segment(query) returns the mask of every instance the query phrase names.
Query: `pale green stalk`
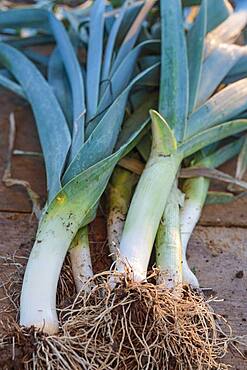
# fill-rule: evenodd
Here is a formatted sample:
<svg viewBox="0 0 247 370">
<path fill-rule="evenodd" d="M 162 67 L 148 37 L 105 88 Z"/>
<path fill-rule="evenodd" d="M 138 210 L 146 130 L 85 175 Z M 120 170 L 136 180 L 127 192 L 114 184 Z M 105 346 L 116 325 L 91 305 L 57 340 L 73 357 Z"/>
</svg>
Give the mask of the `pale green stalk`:
<svg viewBox="0 0 247 370">
<path fill-rule="evenodd" d="M 182 245 L 183 255 L 183 283 L 190 285 L 196 288 L 199 288 L 199 283 L 196 277 L 190 269 L 187 262 L 186 254 L 188 243 L 196 225 L 200 218 L 202 210 L 206 201 L 207 196 L 210 183 L 210 180 L 204 177 L 198 177 L 185 180 L 183 184 L 182 190 L 185 194 L 185 201 L 180 213 L 180 228 Z M 193 166 L 213 168 L 217 167 L 236 155 L 240 150 L 242 146 L 243 140 L 240 139 L 224 146 L 216 151 L 197 161 Z"/>
<path fill-rule="evenodd" d="M 146 279 L 147 269 L 158 226 L 173 183 L 179 168 L 182 158 L 182 156 L 176 152 L 176 142 L 172 133 L 166 124 L 156 112 L 151 111 L 153 140 L 151 153 L 141 177 L 138 183 L 129 209 L 120 244 L 120 259 L 116 264 L 118 271 L 126 271 L 126 269 L 133 274 L 134 281 L 141 281 Z M 166 176 L 160 175 L 165 173 Z"/>
<path fill-rule="evenodd" d="M 180 216 L 179 218 L 180 207 L 183 202 L 183 195 L 178 188 L 176 182 L 175 182 L 170 193 L 161 221 L 158 231 L 156 241 L 156 257 L 157 267 L 160 268 L 160 274 L 159 283 L 163 283 L 168 289 L 172 289 L 177 286 L 182 284 L 182 246 L 180 232 Z"/>
<path fill-rule="evenodd" d="M 189 240 L 200 217 L 202 209 L 205 203 L 208 191 L 210 180 L 203 177 L 199 177 L 186 180 L 183 185 L 182 189 L 185 194 L 185 199 L 184 204 L 180 212 L 180 228 L 182 248 L 182 258 L 183 262 L 182 266 L 183 274 L 183 283 L 190 285 L 195 288 L 199 288 L 199 283 L 196 277 L 189 267 L 186 256 L 187 247 Z"/>
</svg>

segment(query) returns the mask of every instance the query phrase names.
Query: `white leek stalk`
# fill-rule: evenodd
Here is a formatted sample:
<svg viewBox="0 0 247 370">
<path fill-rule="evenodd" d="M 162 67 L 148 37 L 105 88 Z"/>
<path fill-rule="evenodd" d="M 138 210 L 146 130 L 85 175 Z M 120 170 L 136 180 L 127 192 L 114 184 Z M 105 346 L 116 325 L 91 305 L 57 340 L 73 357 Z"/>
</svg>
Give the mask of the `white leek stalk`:
<svg viewBox="0 0 247 370">
<path fill-rule="evenodd" d="M 175 147 L 173 153 L 167 149 L 167 137 L 169 126 L 165 127 L 161 119 L 156 119 L 158 114 L 151 110 L 153 142 L 151 153 L 141 177 L 136 188 L 128 213 L 124 228 L 120 245 L 120 255 L 121 261 L 116 262 L 118 271 L 124 272 L 126 268 L 125 262 L 133 274 L 134 281 L 141 281 L 146 279 L 147 269 L 157 230 L 173 183 L 175 179 L 182 159 L 181 155 L 177 154 Z"/>
<path fill-rule="evenodd" d="M 183 276 L 183 283 L 190 285 L 195 288 L 199 288 L 199 283 L 196 277 L 189 267 L 186 256 L 186 254 L 188 243 L 194 229 L 200 218 L 203 206 L 204 206 L 206 199 L 210 182 L 209 180 L 203 177 L 199 177 L 186 180 L 183 185 L 182 189 L 185 194 L 185 199 L 183 207 L 180 212 L 180 227 L 182 247 L 182 256 L 183 262 L 182 266 Z"/>
<path fill-rule="evenodd" d="M 183 258 L 183 282 L 190 285 L 195 288 L 199 288 L 199 283 L 196 277 L 190 269 L 188 265 L 186 257 L 187 245 L 194 229 L 200 218 L 203 207 L 206 201 L 207 196 L 210 183 L 209 179 L 202 177 L 198 177 L 185 180 L 182 189 L 185 194 L 185 199 L 183 207 L 180 212 L 180 223 Z M 236 140 L 209 154 L 200 160 L 196 162 L 196 166 L 203 167 L 213 168 L 217 167 L 236 155 L 241 149 L 244 140 L 240 139 Z"/>
<path fill-rule="evenodd" d="M 137 175 L 129 171 L 119 167 L 114 170 L 109 186 L 108 191 L 108 207 L 107 228 L 108 240 L 110 252 L 114 261 L 118 254 L 121 236 L 123 231 L 123 229 L 133 190 L 137 180 Z"/>
<path fill-rule="evenodd" d="M 172 289 L 182 284 L 182 247 L 180 233 L 180 219 L 179 215 L 180 207 L 183 202 L 183 195 L 177 187 L 176 183 L 174 183 L 168 199 L 158 231 L 156 241 L 156 260 L 158 268 L 160 268 L 160 280 L 159 282 L 164 284 L 167 289 Z"/>
<path fill-rule="evenodd" d="M 26 327 L 34 326 L 39 329 L 49 334 L 55 334 L 58 330 L 58 320 L 56 310 L 56 296 L 57 284 L 61 269 L 69 246 L 71 241 L 71 236 L 77 231 L 68 224 L 68 232 L 65 232 L 65 227 L 63 219 L 63 214 L 60 215 L 56 212 L 51 212 L 41 222 L 29 259 L 25 272 L 22 288 L 20 304 L 20 324 Z M 59 202 L 64 200 L 58 199 Z"/>
<path fill-rule="evenodd" d="M 77 292 L 79 292 L 83 289 L 90 290 L 91 284 L 86 284 L 93 275 L 93 271 L 92 267 L 88 235 L 88 228 L 87 226 L 80 229 L 77 233 L 71 244 L 69 252 L 72 266 L 72 270 Z"/>
</svg>

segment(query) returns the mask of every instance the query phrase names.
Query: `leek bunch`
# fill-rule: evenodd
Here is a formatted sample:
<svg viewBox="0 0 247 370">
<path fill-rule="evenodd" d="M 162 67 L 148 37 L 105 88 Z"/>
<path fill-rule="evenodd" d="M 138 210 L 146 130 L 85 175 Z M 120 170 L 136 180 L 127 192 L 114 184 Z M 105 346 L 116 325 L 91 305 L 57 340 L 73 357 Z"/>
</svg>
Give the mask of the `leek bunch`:
<svg viewBox="0 0 247 370">
<path fill-rule="evenodd" d="M 0 62 L 4 69 L 0 74 L 0 83 L 26 99 L 32 107 L 40 139 L 46 168 L 48 195 L 39 224 L 35 242 L 27 264 L 22 288 L 20 310 L 20 328 L 13 335 L 18 345 L 27 337 L 36 343 L 34 351 L 27 354 L 27 368 L 34 367 L 56 369 L 153 369 L 212 368 L 217 366 L 217 359 L 225 353 L 224 341 L 219 337 L 215 317 L 204 298 L 190 288 L 200 286 L 186 263 L 186 251 L 188 240 L 198 220 L 208 192 L 209 180 L 202 176 L 184 181 L 180 191 L 178 179 L 185 162 L 194 168 L 203 167 L 214 168 L 240 152 L 245 154 L 243 140 L 235 137 L 247 129 L 247 121 L 244 117 L 247 106 L 247 79 L 243 78 L 246 47 L 234 44 L 247 24 L 247 9 L 241 1 L 235 10 L 225 1 L 202 0 L 196 16 L 187 16 L 180 0 L 160 1 L 160 19 L 156 19 L 158 8 L 154 7 L 155 1 L 136 2 L 126 1 L 116 10 L 102 0 L 96 0 L 93 4 L 71 11 L 63 9 L 61 22 L 51 10 L 35 7 L 0 12 L 0 30 L 11 29 L 16 37 L 6 37 L 0 44 Z M 114 261 L 111 270 L 94 277 L 89 247 L 87 226 L 95 217 L 100 199 L 107 187 L 108 193 L 108 241 Z M 57 284 L 64 259 L 69 250 L 78 294 L 72 305 L 61 311 L 58 319 L 56 304 Z M 139 163 L 140 154 L 146 163 L 139 179 L 135 174 L 117 167 L 127 157 Z M 45 59 L 27 48 L 29 44 L 47 42 L 53 41 L 55 46 L 49 58 Z M 156 264 L 160 270 L 147 273 L 154 244 L 156 248 Z M 22 28 L 31 29 L 34 35 L 24 38 L 18 36 Z M 85 54 L 84 60 L 80 63 L 76 52 L 82 48 Z M 190 6 L 195 3 L 184 0 L 183 5 Z M 152 134 L 151 141 L 149 129 L 150 117 Z"/>
<path fill-rule="evenodd" d="M 66 18 L 71 21 L 71 31 L 76 32 L 77 42 L 82 42 L 87 49 L 87 62 L 81 67 L 76 55 L 76 49 L 62 23 L 57 20 L 53 13 L 45 9 L 33 8 L 4 11 L 0 13 L 0 29 L 27 27 L 45 31 L 54 38 L 56 45 L 50 57 L 48 65 L 48 82 L 25 55 L 10 45 L 13 41 L 1 43 L 0 59 L 2 64 L 12 76 L 1 79 L 4 86 L 25 97 L 31 105 L 35 116 L 47 171 L 48 197 L 38 229 L 35 243 L 26 269 L 21 296 L 20 321 L 22 325 L 38 327 L 49 334 L 58 331 L 58 323 L 56 311 L 56 290 L 58 278 L 66 254 L 70 246 L 74 274 L 78 290 L 92 273 L 87 234 L 85 227 L 94 217 L 100 197 L 104 191 L 113 169 L 120 158 L 130 150 L 149 121 L 148 112 L 144 105 L 142 113 L 138 115 L 139 126 L 129 131 L 121 131 L 121 145 L 117 144 L 118 137 L 124 117 L 129 94 L 136 85 L 146 83 L 158 69 L 158 62 L 136 73 L 135 66 L 139 56 L 143 51 L 155 54 L 160 42 L 150 39 L 142 42 L 135 46 L 144 19 L 154 2 L 150 0 L 143 4 L 134 5 L 126 3 L 118 12 L 116 17 L 107 13 L 104 1 L 99 0 L 89 9 L 83 10 L 82 14 L 66 14 Z M 120 34 L 125 36 L 116 50 L 116 42 Z M 107 41 L 104 40 L 105 26 L 110 30 Z M 24 39 L 22 45 L 28 45 L 28 40 Z M 116 143 L 119 148 L 112 154 Z M 85 27 L 80 26 L 81 22 L 87 22 Z M 88 39 L 84 40 L 87 29 Z M 118 50 L 117 57 L 113 54 Z M 49 249 L 49 259 L 46 258 Z"/>
</svg>

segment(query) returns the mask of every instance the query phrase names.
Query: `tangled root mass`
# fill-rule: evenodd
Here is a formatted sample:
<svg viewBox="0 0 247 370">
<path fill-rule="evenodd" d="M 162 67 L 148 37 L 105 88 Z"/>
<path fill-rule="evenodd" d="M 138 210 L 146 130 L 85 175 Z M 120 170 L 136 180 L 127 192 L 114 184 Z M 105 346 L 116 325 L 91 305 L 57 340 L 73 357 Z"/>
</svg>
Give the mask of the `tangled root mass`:
<svg viewBox="0 0 247 370">
<path fill-rule="evenodd" d="M 93 370 L 100 369 L 110 370 L 115 369 L 148 370 L 227 369 L 227 366 L 219 363 L 219 359 L 226 353 L 228 341 L 219 324 L 219 319 L 225 324 L 223 319 L 215 315 L 203 297 L 186 287 L 180 289 L 178 293 L 167 290 L 162 286 L 153 284 L 148 282 L 143 284 L 124 281 L 113 289 L 110 288 L 109 275 L 105 274 L 94 278 L 96 283 L 94 289 L 89 293 L 82 293 L 75 298 L 74 303 L 60 311 L 60 319 L 61 325 L 59 335 L 47 336 L 32 329 L 23 329 L 9 326 L 7 334 L 2 339 L 2 351 L 8 346 L 12 348 L 12 363 L 18 359 L 23 365 L 23 369 L 34 369 L 34 363 L 37 369 L 78 369 Z"/>
</svg>

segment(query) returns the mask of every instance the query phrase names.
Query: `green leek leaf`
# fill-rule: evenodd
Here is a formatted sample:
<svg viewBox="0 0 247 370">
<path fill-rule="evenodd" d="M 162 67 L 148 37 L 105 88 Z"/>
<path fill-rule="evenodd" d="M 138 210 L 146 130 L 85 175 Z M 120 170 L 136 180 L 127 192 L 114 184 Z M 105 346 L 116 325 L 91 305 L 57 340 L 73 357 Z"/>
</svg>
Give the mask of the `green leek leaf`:
<svg viewBox="0 0 247 370">
<path fill-rule="evenodd" d="M 207 13 L 208 11 L 207 24 L 207 32 L 210 32 L 227 19 L 232 12 L 232 7 L 229 2 L 228 0 L 216 0 L 218 1 L 212 0 L 208 0 Z"/>
<path fill-rule="evenodd" d="M 135 131 L 139 129 L 145 122 L 148 123 L 150 122 L 150 115 L 149 113 L 150 109 L 157 107 L 158 101 L 158 97 L 156 93 L 152 93 L 154 94 L 148 94 L 148 99 L 146 94 L 146 100 L 141 104 L 139 108 L 135 110 L 123 124 L 123 126 L 120 132 L 116 145 L 116 149 L 120 148 L 128 139 L 132 135 L 133 135 Z"/>
<path fill-rule="evenodd" d="M 231 202 L 235 200 L 236 199 L 234 195 L 232 193 L 228 192 L 209 191 L 207 195 L 206 201 L 206 205 L 215 204 L 226 204 Z"/>
<path fill-rule="evenodd" d="M 87 57 L 87 77 L 86 81 L 87 111 L 87 122 L 96 114 L 98 104 L 99 96 L 100 80 L 102 59 L 103 47 L 104 21 L 104 14 L 105 6 L 103 0 L 96 0 L 93 5 L 91 9 L 90 15 L 89 32 L 89 37 Z"/>
<path fill-rule="evenodd" d="M 129 29 L 127 34 L 124 39 L 119 50 L 116 58 L 113 64 L 111 71 L 111 75 L 113 74 L 120 64 L 127 53 L 128 54 L 135 44 L 139 35 L 141 30 L 142 24 L 148 13 L 154 4 L 156 0 L 146 0 L 143 5 L 140 11 L 136 17 L 133 23 Z"/>
<path fill-rule="evenodd" d="M 26 27 L 31 26 L 32 23 L 45 24 L 47 29 L 52 31 L 63 60 L 64 66 L 65 67 L 70 84 L 73 98 L 73 128 L 72 145 L 70 155 L 72 159 L 78 151 L 84 139 L 84 117 L 85 113 L 84 90 L 84 86 L 80 66 L 75 54 L 73 47 L 62 23 L 58 21 L 52 13 L 44 9 L 30 8 L 25 8 L 23 9 L 17 9 L 0 12 L 0 29 L 7 27 Z"/>
<path fill-rule="evenodd" d="M 41 222 L 49 222 L 50 217 L 62 217 L 66 234 L 68 231 L 67 225 L 69 221 L 71 231 L 74 233 L 71 237 L 72 239 L 79 228 L 85 226 L 90 222 L 91 222 L 95 214 L 94 210 L 97 205 L 99 200 L 105 189 L 114 168 L 120 159 L 126 155 L 135 146 L 139 139 L 139 135 L 145 126 L 144 123 L 128 140 L 120 149 L 110 156 L 106 158 L 84 171 L 80 173 L 65 185 L 59 193 L 55 197 L 46 211 Z"/>
<path fill-rule="evenodd" d="M 243 144 L 243 138 L 240 138 L 229 143 L 216 150 L 212 153 L 208 155 L 200 160 L 195 162 L 193 165 L 194 166 L 202 167 L 215 168 L 219 167 L 221 165 L 238 154 Z"/>
<path fill-rule="evenodd" d="M 186 157 L 196 152 L 206 146 L 221 140 L 229 136 L 245 131 L 247 128 L 247 120 L 235 120 L 224 123 L 213 127 L 199 133 L 186 140 L 179 146 L 178 150 L 183 153 L 184 157 Z"/>
<path fill-rule="evenodd" d="M 187 37 L 188 60 L 189 78 L 189 113 L 192 112 L 194 107 L 197 100 L 197 97 L 201 75 L 203 57 L 204 45 L 204 40 L 206 32 L 207 12 L 207 0 L 203 0 L 201 6 L 200 11 L 193 25 L 189 31 Z"/>
<path fill-rule="evenodd" d="M 64 184 L 82 171 L 91 166 L 112 153 L 114 146 L 115 146 L 124 116 L 128 95 L 133 86 L 159 66 L 155 65 L 142 72 L 134 78 L 108 109 L 103 117 L 95 129 L 81 148 L 78 154 L 68 167 L 63 177 L 63 182 Z"/>
<path fill-rule="evenodd" d="M 72 99 L 70 86 L 67 77 L 63 62 L 62 63 L 61 55 L 58 48 L 55 48 L 50 57 L 48 68 L 48 81 L 51 86 L 56 97 L 59 103 L 66 118 L 68 125 L 72 133 L 73 125 L 73 118 Z"/>
<path fill-rule="evenodd" d="M 203 64 L 200 84 L 198 97 L 197 102 L 197 106 L 202 105 L 212 94 L 220 83 L 242 55 L 242 47 L 236 45 L 224 44 L 220 44 L 208 57 Z"/>
<path fill-rule="evenodd" d="M 41 144 L 45 160 L 49 196 L 49 200 L 58 192 L 61 187 L 60 180 L 70 146 L 71 141 L 68 127 L 62 111 L 50 87 L 44 78 L 36 68 L 24 55 L 14 48 L 3 43 L 0 43 L 0 61 L 14 76 L 21 85 L 26 96 L 32 107 L 38 130 Z"/>
<path fill-rule="evenodd" d="M 169 1 L 161 0 L 161 28 L 162 32 L 161 37 L 162 42 L 161 49 L 161 71 L 160 94 L 160 98 L 159 111 L 163 117 L 165 117 L 169 125 L 174 131 L 177 140 L 180 141 L 183 139 L 184 133 L 186 126 L 186 121 L 188 109 L 188 77 L 187 54 L 185 38 L 182 15 L 181 2 L 180 0 L 171 0 Z"/>
<path fill-rule="evenodd" d="M 233 118 L 238 114 L 244 111 L 247 107 L 247 101 L 246 97 L 247 93 L 247 79 L 243 79 L 234 83 L 230 85 L 211 97 L 208 101 L 194 112 L 190 117 L 188 122 L 187 133 L 187 137 L 192 136 L 199 132 L 222 122 L 225 122 Z"/>
<path fill-rule="evenodd" d="M 122 21 L 125 16 L 127 6 L 126 8 L 127 1 L 122 7 L 119 13 L 117 18 L 115 20 L 109 35 L 105 50 L 104 60 L 102 70 L 102 77 L 101 81 L 102 85 L 102 91 L 106 83 L 110 73 L 111 66 L 113 55 L 115 45 L 120 26 Z"/>
<path fill-rule="evenodd" d="M 246 47 L 242 47 L 242 55 L 238 60 L 231 69 L 228 74 L 225 78 L 223 82 L 223 83 L 227 84 L 232 83 L 239 79 L 247 77 L 247 49 Z"/>
<path fill-rule="evenodd" d="M 0 85 L 7 89 L 24 98 L 25 100 L 26 98 L 26 97 L 25 93 L 20 85 L 13 81 L 9 78 L 5 76 L 1 73 L 0 74 Z"/>
<path fill-rule="evenodd" d="M 36 34 L 38 35 L 23 38 L 17 39 L 12 39 L 8 40 L 8 44 L 17 48 L 23 48 L 30 47 L 38 45 L 44 45 L 54 43 L 54 37 L 51 35 L 42 35 Z"/>
<path fill-rule="evenodd" d="M 130 79 L 133 74 L 134 68 L 136 64 L 137 59 L 141 51 L 150 48 L 159 48 L 160 42 L 158 41 L 149 40 L 141 43 L 128 53 L 113 75 L 109 78 L 108 85 L 102 97 L 98 106 L 97 112 L 97 116 L 92 120 L 88 124 L 86 132 L 87 138 L 93 131 L 102 118 L 105 111 L 110 105 L 124 89 L 128 86 Z"/>
</svg>

